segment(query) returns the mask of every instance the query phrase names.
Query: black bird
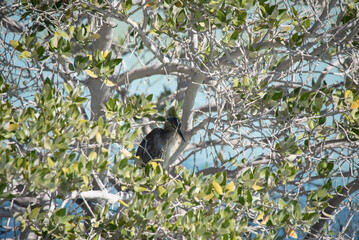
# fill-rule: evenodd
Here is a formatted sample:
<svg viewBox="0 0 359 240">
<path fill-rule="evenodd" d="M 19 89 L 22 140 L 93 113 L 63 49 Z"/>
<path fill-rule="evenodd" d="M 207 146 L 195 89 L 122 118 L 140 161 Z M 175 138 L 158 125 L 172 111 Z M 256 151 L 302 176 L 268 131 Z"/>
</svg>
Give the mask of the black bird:
<svg viewBox="0 0 359 240">
<path fill-rule="evenodd" d="M 163 159 L 166 164 L 180 145 L 182 139 L 185 143 L 184 137 L 181 131 L 181 124 L 178 118 L 174 117 L 168 117 L 164 125 L 164 128 L 156 128 L 151 131 L 142 141 L 139 146 L 137 150 L 136 155 L 142 159 L 144 165 L 153 159 L 160 158 L 158 159 Z"/>
</svg>

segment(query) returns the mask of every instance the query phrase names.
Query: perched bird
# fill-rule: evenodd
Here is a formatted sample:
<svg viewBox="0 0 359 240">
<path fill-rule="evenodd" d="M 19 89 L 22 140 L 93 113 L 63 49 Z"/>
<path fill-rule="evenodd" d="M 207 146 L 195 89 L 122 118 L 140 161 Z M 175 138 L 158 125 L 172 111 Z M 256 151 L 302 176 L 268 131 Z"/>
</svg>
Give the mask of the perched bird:
<svg viewBox="0 0 359 240">
<path fill-rule="evenodd" d="M 185 141 L 184 137 L 181 131 L 181 124 L 178 118 L 174 117 L 168 117 L 164 125 L 164 129 L 158 128 L 153 129 L 142 141 L 139 146 L 137 150 L 136 155 L 142 159 L 143 164 L 147 164 L 150 160 L 158 158 L 163 159 L 166 163 L 174 153 L 181 144 L 181 140 Z"/>
</svg>

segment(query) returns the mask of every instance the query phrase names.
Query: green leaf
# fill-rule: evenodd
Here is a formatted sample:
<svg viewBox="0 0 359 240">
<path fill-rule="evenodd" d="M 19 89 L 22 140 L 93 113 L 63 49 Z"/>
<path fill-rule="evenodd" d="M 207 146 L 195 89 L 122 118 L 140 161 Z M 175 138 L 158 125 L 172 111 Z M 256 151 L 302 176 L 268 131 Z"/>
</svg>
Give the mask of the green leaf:
<svg viewBox="0 0 359 240">
<path fill-rule="evenodd" d="M 90 153 L 88 157 L 89 162 L 90 161 L 94 161 L 97 157 L 97 153 L 94 151 Z"/>
<path fill-rule="evenodd" d="M 180 25 L 186 24 L 185 23 L 186 19 L 186 15 L 184 11 L 185 10 L 181 10 L 178 14 L 176 18 L 176 23 Z"/>
<path fill-rule="evenodd" d="M 90 140 L 95 137 L 95 136 L 98 131 L 99 127 L 97 126 L 93 128 L 93 130 L 92 128 L 88 134 L 88 136 Z"/>
<path fill-rule="evenodd" d="M 121 160 L 119 165 L 119 169 L 123 170 L 124 169 L 128 166 L 128 160 L 129 159 L 125 158 Z"/>
<path fill-rule="evenodd" d="M 40 206 L 35 208 L 34 208 L 29 215 L 29 219 L 31 220 L 36 219 L 40 212 L 41 208 Z"/>
<path fill-rule="evenodd" d="M 149 191 L 147 188 L 139 186 L 134 186 L 134 191 L 136 192 L 140 192 Z"/>
<path fill-rule="evenodd" d="M 125 5 L 127 11 L 131 9 L 132 7 L 132 0 L 126 0 Z"/>
<path fill-rule="evenodd" d="M 315 125 L 314 120 L 312 119 L 308 119 L 307 122 L 308 126 L 310 129 L 314 129 Z"/>
<path fill-rule="evenodd" d="M 272 97 L 272 100 L 276 101 L 282 98 L 283 92 L 280 90 L 279 92 L 275 92 Z"/>
<path fill-rule="evenodd" d="M 167 191 L 161 186 L 159 186 L 158 189 L 159 193 L 159 197 L 162 198 L 162 195 Z"/>
<path fill-rule="evenodd" d="M 297 220 L 301 220 L 301 209 L 298 203 L 296 202 L 294 205 L 294 215 Z"/>
<path fill-rule="evenodd" d="M 1 193 L 5 190 L 8 185 L 5 181 L 4 183 L 0 183 L 0 193 Z"/>
<path fill-rule="evenodd" d="M 51 47 L 56 49 L 58 46 L 58 35 L 56 31 L 54 35 L 55 36 L 51 39 L 50 43 Z"/>
<path fill-rule="evenodd" d="M 347 101 L 351 103 L 352 101 L 353 103 L 353 92 L 350 90 L 346 90 L 344 94 L 344 96 L 346 100 Z"/>
<path fill-rule="evenodd" d="M 6 131 L 13 131 L 19 128 L 21 126 L 15 123 L 12 124 L 6 124 L 4 128 Z"/>
<path fill-rule="evenodd" d="M 251 204 L 253 200 L 251 192 L 248 190 L 247 191 L 247 201 L 250 205 Z"/>
<path fill-rule="evenodd" d="M 80 104 L 85 103 L 88 99 L 85 97 L 76 97 L 74 101 L 75 103 Z"/>
<path fill-rule="evenodd" d="M 278 201 L 278 205 L 279 209 L 283 209 L 286 205 L 286 203 L 280 198 Z"/>
<path fill-rule="evenodd" d="M 11 193 L 12 192 L 3 192 L 1 193 L 0 194 L 0 198 L 3 199 L 12 199 L 16 197 L 16 196 Z"/>
<path fill-rule="evenodd" d="M 64 82 L 64 86 L 67 93 L 71 93 L 73 90 L 71 86 L 69 84 L 65 83 Z"/>
<path fill-rule="evenodd" d="M 155 214 L 153 210 L 149 210 L 151 211 L 147 212 L 146 217 L 146 219 L 153 220 L 155 219 Z"/>
<path fill-rule="evenodd" d="M 317 171 L 318 175 L 324 177 L 328 176 L 331 171 L 334 167 L 334 166 L 333 162 L 328 162 L 327 159 L 323 159 L 320 163 L 318 163 L 317 167 Z"/>
<path fill-rule="evenodd" d="M 63 37 L 66 38 L 70 38 L 68 34 L 66 32 L 59 30 L 56 31 L 58 35 Z"/>
<path fill-rule="evenodd" d="M 55 162 L 49 157 L 47 159 L 47 163 L 49 167 L 49 168 L 53 168 L 55 166 Z"/>
<path fill-rule="evenodd" d="M 83 175 L 82 178 L 85 186 L 88 186 L 89 182 L 89 178 L 87 176 Z"/>
<path fill-rule="evenodd" d="M 66 209 L 64 208 L 59 208 L 61 209 L 57 209 L 54 213 L 55 216 L 59 216 L 59 217 L 67 215 L 66 214 Z"/>
<path fill-rule="evenodd" d="M 247 87 L 250 86 L 250 80 L 249 80 L 247 75 L 243 77 L 243 86 Z"/>
<path fill-rule="evenodd" d="M 91 33 L 90 37 L 88 38 L 93 39 L 98 39 L 102 36 L 100 34 L 96 33 Z"/>
<path fill-rule="evenodd" d="M 221 22 L 217 22 L 217 23 L 221 23 L 225 22 L 226 18 L 226 16 L 224 12 L 220 9 L 220 10 L 217 11 L 216 18 Z"/>
<path fill-rule="evenodd" d="M 75 215 L 67 215 L 65 216 L 60 217 L 57 219 L 57 223 L 59 224 L 63 224 L 66 223 L 71 222 L 71 220 L 75 218 Z"/>
<path fill-rule="evenodd" d="M 295 33 L 292 37 L 292 39 L 294 43 L 296 46 L 300 46 L 303 42 L 304 36 L 301 34 Z"/>
<path fill-rule="evenodd" d="M 322 189 L 318 191 L 317 195 L 320 199 L 321 198 L 327 197 L 328 193 L 329 192 L 325 189 Z"/>
</svg>

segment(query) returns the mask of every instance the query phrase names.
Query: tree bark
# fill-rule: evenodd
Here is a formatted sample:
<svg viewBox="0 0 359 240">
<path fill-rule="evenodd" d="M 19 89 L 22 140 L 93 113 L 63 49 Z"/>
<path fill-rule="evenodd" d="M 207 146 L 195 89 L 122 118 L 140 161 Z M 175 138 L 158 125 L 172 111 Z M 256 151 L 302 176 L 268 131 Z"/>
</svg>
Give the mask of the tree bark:
<svg viewBox="0 0 359 240">
<path fill-rule="evenodd" d="M 320 235 L 320 233 L 324 226 L 327 221 L 328 220 L 329 220 L 328 216 L 332 215 L 335 210 L 337 210 L 341 203 L 343 201 L 356 191 L 359 190 L 359 179 L 356 179 L 342 188 L 342 190 L 340 194 L 338 194 L 328 201 L 328 207 L 324 209 L 319 220 L 311 227 L 305 238 L 306 239 L 318 239 Z"/>
</svg>

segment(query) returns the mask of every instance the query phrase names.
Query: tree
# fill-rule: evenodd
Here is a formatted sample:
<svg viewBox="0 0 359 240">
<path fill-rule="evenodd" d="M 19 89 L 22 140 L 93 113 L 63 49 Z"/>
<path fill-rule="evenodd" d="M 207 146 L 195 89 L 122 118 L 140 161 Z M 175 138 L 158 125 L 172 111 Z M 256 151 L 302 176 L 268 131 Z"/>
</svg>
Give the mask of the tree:
<svg viewBox="0 0 359 240">
<path fill-rule="evenodd" d="M 323 1 L 214 1 L 198 0 L 130 1 L 85 0 L 47 1 L 32 0 L 2 3 L 1 12 L 1 64 L 0 179 L 2 230 L 4 237 L 27 239 L 44 238 L 94 239 L 105 238 L 223 239 L 322 238 L 358 238 L 358 138 L 359 132 L 358 41 L 359 23 L 357 1 Z M 170 160 L 170 166 L 163 168 L 160 161 L 153 161 L 143 168 L 133 156 L 142 134 L 169 115 L 180 116 L 186 140 Z M 159 74 L 160 81 L 176 87 L 175 91 L 157 88 L 151 80 Z"/>
</svg>

